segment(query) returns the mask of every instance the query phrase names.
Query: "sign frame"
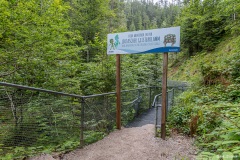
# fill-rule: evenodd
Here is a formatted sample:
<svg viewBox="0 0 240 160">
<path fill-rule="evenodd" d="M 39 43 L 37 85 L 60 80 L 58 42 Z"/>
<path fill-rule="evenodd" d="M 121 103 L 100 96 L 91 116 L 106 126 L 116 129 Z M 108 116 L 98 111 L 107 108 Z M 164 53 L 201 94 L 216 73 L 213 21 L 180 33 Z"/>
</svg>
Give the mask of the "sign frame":
<svg viewBox="0 0 240 160">
<path fill-rule="evenodd" d="M 115 54 L 145 54 L 149 53 L 170 52 L 180 52 L 180 28 L 179 26 L 177 27 L 165 28 L 149 30 L 143 30 L 130 32 L 126 32 L 118 33 L 108 34 L 107 39 L 107 53 L 108 55 Z"/>
</svg>

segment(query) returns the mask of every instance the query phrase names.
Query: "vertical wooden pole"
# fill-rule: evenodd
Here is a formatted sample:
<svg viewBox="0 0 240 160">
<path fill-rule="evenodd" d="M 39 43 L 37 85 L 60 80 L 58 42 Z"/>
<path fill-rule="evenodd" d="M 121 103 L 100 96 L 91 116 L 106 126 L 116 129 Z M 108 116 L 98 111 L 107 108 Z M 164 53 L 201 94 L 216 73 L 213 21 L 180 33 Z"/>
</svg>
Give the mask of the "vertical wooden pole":
<svg viewBox="0 0 240 160">
<path fill-rule="evenodd" d="M 164 141 L 165 140 L 166 134 L 166 114 L 167 98 L 167 77 L 168 61 L 168 53 L 166 52 L 164 52 L 163 57 L 163 67 L 162 84 L 162 108 L 161 125 L 161 137 Z"/>
<path fill-rule="evenodd" d="M 116 57 L 116 98 L 117 96 L 116 103 L 116 123 L 117 129 L 121 129 L 121 83 L 120 68 L 120 54 L 117 54 Z"/>
</svg>

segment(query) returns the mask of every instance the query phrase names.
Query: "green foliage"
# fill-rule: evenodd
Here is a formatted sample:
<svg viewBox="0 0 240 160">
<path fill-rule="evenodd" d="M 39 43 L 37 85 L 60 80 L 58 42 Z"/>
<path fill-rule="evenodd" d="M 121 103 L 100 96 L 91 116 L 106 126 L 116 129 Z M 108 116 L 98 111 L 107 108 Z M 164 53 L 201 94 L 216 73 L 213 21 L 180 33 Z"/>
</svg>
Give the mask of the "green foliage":
<svg viewBox="0 0 240 160">
<path fill-rule="evenodd" d="M 213 107 L 221 111 L 221 115 L 220 115 L 223 120 L 220 126 L 215 128 L 211 133 L 205 135 L 200 139 L 199 140 L 200 145 L 204 150 L 214 152 L 214 154 L 205 155 L 206 152 L 200 154 L 199 157 L 203 157 L 204 156 L 208 158 L 210 158 L 213 156 L 220 155 L 226 153 L 226 152 L 231 154 L 232 156 L 235 155 L 239 157 L 240 151 L 239 144 L 240 146 L 240 137 L 239 132 L 240 134 L 240 128 L 238 123 L 240 119 L 239 120 L 240 115 L 239 106 L 238 104 L 225 103 L 219 104 L 218 104 Z M 224 155 L 221 156 L 224 157 Z"/>
<path fill-rule="evenodd" d="M 106 133 L 93 131 L 89 131 L 83 134 L 85 134 L 85 142 L 86 144 L 90 144 L 95 142 L 104 138 L 105 134 Z"/>
<path fill-rule="evenodd" d="M 127 25 L 127 29 L 131 31 L 136 30 L 152 29 L 168 27 L 173 26 L 174 21 L 178 14 L 179 14 L 180 10 L 179 4 L 174 4 L 170 3 L 167 5 L 168 1 L 164 2 L 167 4 L 154 4 L 153 2 L 149 1 L 150 2 L 142 1 L 143 2 L 137 1 L 128 1 L 125 5 L 124 11 L 126 14 Z"/>
<path fill-rule="evenodd" d="M 2 35 L 0 40 L 1 47 L 0 54 L 2 55 L 0 58 L 2 63 L 0 76 L 3 81 L 13 82 L 32 86 L 54 88 L 55 85 L 61 85 L 61 82 L 55 80 L 59 79 L 66 79 L 62 77 L 66 72 L 66 67 L 73 63 L 68 61 L 72 59 L 79 60 L 76 54 L 77 47 L 73 45 L 73 40 L 79 38 L 72 33 L 69 29 L 70 25 L 65 16 L 67 14 L 69 7 L 66 3 L 58 1 L 43 1 L 39 2 L 34 0 L 28 1 L 23 1 L 0 1 L 5 5 L 1 5 L 1 9 L 5 11 L 1 12 L 1 16 L 5 17 L 1 23 Z"/>
<path fill-rule="evenodd" d="M 218 90 L 220 89 L 209 88 L 204 89 L 200 89 L 196 92 L 188 91 L 182 94 L 178 99 L 176 107 L 173 108 L 168 118 L 171 127 L 176 128 L 180 132 L 187 134 L 191 134 L 191 127 L 192 123 L 195 123 L 196 127 L 197 143 L 201 150 L 205 151 L 198 156 L 208 158 L 218 155 L 220 155 L 224 152 L 230 152 L 235 155 L 240 153 L 239 147 L 240 141 L 240 128 L 238 123 L 240 119 L 239 101 L 231 99 L 230 101 L 225 97 L 227 96 L 230 98 L 229 92 L 224 92 L 220 90 L 220 92 L 216 92 L 213 90 Z M 198 117 L 196 122 L 193 121 L 193 116 Z M 220 94 L 220 96 L 216 96 L 216 94 Z"/>
<path fill-rule="evenodd" d="M 236 15 L 239 15 L 240 11 L 240 8 L 238 4 L 240 2 L 233 0 L 227 0 L 223 1 L 220 1 L 219 6 L 218 4 L 218 9 L 220 10 L 222 15 L 226 17 L 229 17 L 227 21 L 227 24 L 225 28 L 227 31 L 234 35 L 239 35 L 240 28 L 239 17 Z"/>
<path fill-rule="evenodd" d="M 182 9 L 182 11 L 180 15 L 176 21 L 176 24 L 181 26 L 182 32 L 182 41 L 183 47 L 188 50 L 188 55 L 191 56 L 203 50 L 208 51 L 212 51 L 215 49 L 216 45 L 220 43 L 226 32 L 233 30 L 239 30 L 239 25 L 237 21 L 231 18 L 233 14 L 237 14 L 239 12 L 235 6 L 235 2 L 230 5 L 230 1 L 218 0 L 217 1 L 207 0 L 202 1 L 200 0 L 189 1 L 189 4 L 185 5 Z M 228 3 L 231 7 L 225 7 Z M 233 7 L 235 11 L 229 9 Z M 235 29 L 232 29 L 233 25 Z"/>
<path fill-rule="evenodd" d="M 138 88 L 136 87 L 151 86 L 158 85 L 158 81 L 160 78 L 162 72 L 160 67 L 158 66 L 161 66 L 162 57 L 159 55 L 153 54 L 151 55 L 124 55 L 122 59 L 123 59 L 122 66 L 122 75 L 123 79 L 122 83 L 123 89 Z M 131 65 L 134 64 L 136 65 Z"/>
<path fill-rule="evenodd" d="M 59 152 L 60 151 L 69 151 L 77 148 L 80 144 L 78 139 L 73 139 L 75 140 L 69 140 L 60 145 L 59 145 L 55 147 L 56 149 L 55 150 Z"/>
<path fill-rule="evenodd" d="M 123 103 L 124 109 L 121 113 L 122 121 L 122 125 L 124 126 L 128 124 L 130 122 L 135 118 L 136 111 L 134 109 L 132 105 L 136 105 L 135 104 L 131 104 L 131 102 L 126 103 L 126 101 L 124 105 Z"/>
<path fill-rule="evenodd" d="M 239 37 L 232 38 L 228 38 L 219 45 L 217 47 L 215 51 L 210 53 L 204 52 L 194 56 L 183 64 L 175 77 L 183 76 L 178 79 L 184 80 L 188 79 L 193 82 L 191 89 L 181 95 L 177 101 L 176 106 L 172 110 L 169 116 L 169 126 L 176 127 L 178 131 L 195 136 L 196 136 L 196 144 L 201 150 L 197 159 L 239 159 L 240 132 L 239 121 L 239 101 L 240 96 L 239 89 L 239 52 L 240 50 L 238 46 Z M 185 76 L 187 72 L 189 76 Z"/>
<path fill-rule="evenodd" d="M 209 105 L 203 106 L 200 109 L 200 105 L 203 105 L 204 103 L 208 103 L 212 100 L 209 100 L 208 96 L 204 96 L 200 97 L 199 92 L 189 90 L 189 91 L 184 92 L 178 99 L 176 103 L 178 107 L 174 107 L 170 113 L 168 120 L 172 127 L 176 127 L 176 129 L 180 132 L 182 132 L 189 135 L 193 133 L 190 132 L 193 132 L 197 134 L 208 133 L 215 127 L 219 125 L 220 121 L 217 117 L 218 117 L 214 111 L 210 110 L 209 109 Z M 196 125 L 198 126 L 195 131 L 191 131 L 191 125 Z M 198 117 L 194 123 L 194 117 Z"/>
<path fill-rule="evenodd" d="M 184 132 L 182 133 L 189 134 L 190 132 L 190 130 L 188 126 L 189 121 L 190 117 L 190 112 L 188 108 L 184 108 L 180 107 L 182 108 L 172 110 L 170 113 L 170 116 L 169 114 L 168 119 L 171 125 L 170 124 L 171 129 L 173 126 L 177 126 L 176 127 L 179 131 L 180 132 Z"/>
<path fill-rule="evenodd" d="M 240 54 L 237 54 L 233 56 L 232 59 L 231 59 L 226 62 L 230 64 L 229 65 L 228 71 L 231 76 L 232 80 L 234 80 L 234 81 L 239 83 L 240 81 Z"/>
<path fill-rule="evenodd" d="M 226 75 L 224 75 L 223 71 L 220 70 L 222 69 L 215 68 L 210 65 L 211 66 L 208 66 L 201 64 L 201 68 L 200 68 L 203 79 L 203 84 L 205 85 L 209 85 L 220 84 L 222 83 L 223 85 Z"/>
</svg>

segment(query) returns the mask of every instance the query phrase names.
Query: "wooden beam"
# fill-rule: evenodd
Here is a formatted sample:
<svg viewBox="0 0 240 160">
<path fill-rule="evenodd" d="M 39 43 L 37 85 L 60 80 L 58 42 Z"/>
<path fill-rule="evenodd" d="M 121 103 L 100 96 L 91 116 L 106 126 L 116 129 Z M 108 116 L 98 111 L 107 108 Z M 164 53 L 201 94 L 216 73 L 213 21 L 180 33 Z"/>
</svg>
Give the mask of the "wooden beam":
<svg viewBox="0 0 240 160">
<path fill-rule="evenodd" d="M 164 52 L 163 57 L 163 67 L 162 84 L 162 107 L 161 124 L 161 137 L 164 141 L 165 140 L 166 134 L 166 115 L 167 99 L 167 78 L 168 62 L 168 53 L 166 52 Z"/>
<path fill-rule="evenodd" d="M 116 57 L 116 98 L 117 96 L 116 103 L 116 125 L 117 129 L 121 129 L 121 75 L 120 75 L 121 73 L 120 66 L 121 68 L 120 63 L 120 54 L 117 54 Z"/>
</svg>

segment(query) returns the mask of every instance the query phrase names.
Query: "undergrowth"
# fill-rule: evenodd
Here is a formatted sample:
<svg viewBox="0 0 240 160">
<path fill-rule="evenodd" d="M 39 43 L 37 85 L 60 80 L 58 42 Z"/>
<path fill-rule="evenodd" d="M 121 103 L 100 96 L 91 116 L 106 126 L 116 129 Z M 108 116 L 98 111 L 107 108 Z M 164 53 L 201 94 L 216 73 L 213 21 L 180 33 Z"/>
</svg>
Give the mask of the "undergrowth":
<svg viewBox="0 0 240 160">
<path fill-rule="evenodd" d="M 183 80 L 187 80 L 192 83 L 192 87 L 181 95 L 180 95 L 175 104 L 168 117 L 168 124 L 170 128 L 194 137 L 196 138 L 196 145 L 199 147 L 200 151 L 198 155 L 198 159 L 235 159 L 240 159 L 240 78 L 240 49 L 237 45 L 240 41 L 239 37 L 232 40 L 225 41 L 225 45 L 219 45 L 215 52 L 207 53 L 200 53 L 182 64 L 177 71 L 173 74 L 174 79 Z"/>
</svg>

